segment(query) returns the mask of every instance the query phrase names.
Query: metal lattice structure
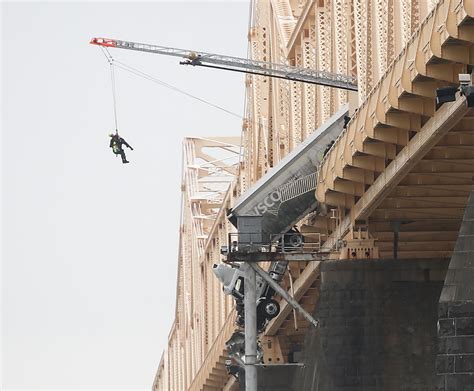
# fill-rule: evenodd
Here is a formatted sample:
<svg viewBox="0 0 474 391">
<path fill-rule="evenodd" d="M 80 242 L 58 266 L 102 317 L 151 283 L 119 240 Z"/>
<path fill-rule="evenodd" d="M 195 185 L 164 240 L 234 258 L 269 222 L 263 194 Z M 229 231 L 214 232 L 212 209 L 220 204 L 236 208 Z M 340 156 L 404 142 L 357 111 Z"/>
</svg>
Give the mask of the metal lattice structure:
<svg viewBox="0 0 474 391">
<path fill-rule="evenodd" d="M 209 137 L 207 138 L 186 138 L 183 143 L 182 199 L 178 265 L 177 293 L 175 321 L 170 332 L 168 347 L 161 361 L 158 379 L 163 390 L 181 390 L 188 389 L 205 362 L 205 359 L 227 318 L 232 317 L 233 302 L 220 294 L 220 288 L 211 271 L 212 264 L 219 261 L 218 247 L 226 241 L 230 226 L 223 217 L 223 213 L 232 201 L 236 185 L 236 176 L 239 168 L 240 152 L 240 138 L 224 137 Z"/>
<path fill-rule="evenodd" d="M 337 256 L 337 242 L 354 232 L 356 222 L 365 221 L 374 240 L 378 241 L 378 255 L 389 259 L 394 251 L 392 222 L 411 222 L 400 234 L 399 257 L 427 258 L 451 255 L 466 201 L 471 188 L 474 169 L 474 118 L 462 98 L 437 110 L 434 101 L 436 87 L 458 83 L 458 74 L 467 72 L 467 65 L 474 63 L 473 0 L 266 0 L 253 0 L 249 36 L 249 55 L 253 60 L 301 66 L 350 75 L 358 80 L 359 92 L 350 92 L 250 74 L 246 77 L 247 99 L 246 119 L 243 126 L 243 159 L 227 192 L 220 193 L 220 211 L 214 210 L 210 219 L 200 220 L 201 212 L 193 207 L 193 195 L 186 190 L 183 194 L 184 227 L 181 232 L 181 242 L 176 319 L 153 385 L 155 390 L 237 390 L 238 386 L 225 370 L 225 342 L 234 330 L 233 303 L 224 295 L 210 270 L 212 263 L 220 261 L 219 248 L 231 230 L 224 213 L 237 196 L 251 186 L 345 103 L 350 102 L 351 121 L 328 153 L 319 169 L 316 198 L 328 206 L 328 215 L 311 214 L 299 225 L 302 232 L 315 232 L 326 238 L 325 247 L 333 247 Z M 302 343 L 308 326 L 304 318 L 293 317 L 291 307 L 282 301 L 280 314 L 270 322 L 262 339 L 265 358 L 285 363 L 291 346 Z M 307 311 L 313 312 L 319 295 L 319 262 L 313 262 L 306 265 L 292 266 L 283 284 Z M 182 188 L 192 189 L 193 175 L 185 174 Z"/>
<path fill-rule="evenodd" d="M 353 90 L 357 90 L 356 80 L 351 76 L 343 74 L 337 74 L 327 71 L 316 70 L 314 67 L 306 67 L 298 68 L 282 63 L 273 63 L 266 60 L 260 61 L 256 60 L 195 51 L 184 49 L 166 47 L 129 41 L 125 41 L 106 38 L 93 38 L 89 43 L 103 47 L 111 47 L 177 57 L 186 59 L 179 64 L 186 65 L 208 67 L 218 69 L 236 71 L 246 73 L 286 79 L 338 88 Z"/>
</svg>

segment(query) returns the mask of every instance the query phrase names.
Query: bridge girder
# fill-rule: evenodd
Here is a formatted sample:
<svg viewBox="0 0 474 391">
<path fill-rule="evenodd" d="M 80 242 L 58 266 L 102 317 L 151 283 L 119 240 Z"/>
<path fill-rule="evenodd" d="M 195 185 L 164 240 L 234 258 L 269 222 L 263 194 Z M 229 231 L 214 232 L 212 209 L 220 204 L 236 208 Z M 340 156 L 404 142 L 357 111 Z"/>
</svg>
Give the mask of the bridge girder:
<svg viewBox="0 0 474 391">
<path fill-rule="evenodd" d="M 446 0 L 439 3 L 383 77 L 351 119 L 347 129 L 338 139 L 321 164 L 316 196 L 319 201 L 340 208 L 345 217 L 333 232 L 326 246 L 332 245 L 359 221 L 374 221 L 406 222 L 401 229 L 418 221 L 432 220 L 434 230 L 447 219 L 460 222 L 467 199 L 468 190 L 473 183 L 474 165 L 474 119 L 472 110 L 467 108 L 463 97 L 436 110 L 434 98 L 436 87 L 458 83 L 458 74 L 466 72 L 473 59 L 474 39 L 472 21 L 472 3 Z M 418 257 L 449 256 L 455 242 L 434 240 L 422 242 L 416 255 L 416 245 L 405 241 L 399 242 L 399 255 L 403 257 Z M 375 177 L 373 182 L 364 183 L 363 194 L 352 192 L 353 199 L 347 198 L 348 190 L 360 185 L 360 179 L 367 176 L 359 173 L 358 180 L 349 174 L 353 168 L 361 169 Z M 385 257 L 392 256 L 393 243 L 387 240 L 380 243 L 381 255 Z M 393 131 L 406 143 L 395 143 L 386 136 Z M 374 145 L 376 131 L 383 129 L 386 137 Z M 377 239 L 377 231 L 370 229 L 372 236 Z M 379 144 L 386 144 L 385 149 Z"/>
</svg>

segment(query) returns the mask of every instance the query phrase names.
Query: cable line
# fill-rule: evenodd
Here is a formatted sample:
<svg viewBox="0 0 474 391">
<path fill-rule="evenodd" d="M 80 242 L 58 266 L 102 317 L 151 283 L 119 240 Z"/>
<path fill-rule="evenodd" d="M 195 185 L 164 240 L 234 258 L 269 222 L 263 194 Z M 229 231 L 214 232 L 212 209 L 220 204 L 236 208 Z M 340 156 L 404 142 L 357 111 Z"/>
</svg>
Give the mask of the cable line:
<svg viewBox="0 0 474 391">
<path fill-rule="evenodd" d="M 153 76 L 128 65 L 118 60 L 114 60 L 117 65 L 116 66 L 121 69 L 156 83 L 160 85 L 199 101 L 213 107 L 225 112 L 237 118 L 242 119 L 242 116 L 227 109 L 206 100 L 198 97 L 170 84 L 163 81 Z"/>
<path fill-rule="evenodd" d="M 126 71 L 165 87 L 208 105 L 212 107 L 216 108 L 229 114 L 237 118 L 243 119 L 242 116 L 223 107 L 206 100 L 198 97 L 187 92 L 177 87 L 163 81 L 155 77 L 140 70 L 113 58 L 107 48 L 100 46 L 101 49 L 107 61 L 111 65 L 112 81 L 114 104 L 115 120 L 117 124 L 116 108 L 115 75 L 114 77 L 113 67 L 114 65 L 119 68 Z"/>
<path fill-rule="evenodd" d="M 115 76 L 114 65 L 112 61 L 110 64 L 112 84 L 113 103 L 114 111 L 115 126 L 116 134 L 118 134 L 118 127 L 116 101 L 116 95 Z"/>
<path fill-rule="evenodd" d="M 113 58 L 107 49 L 101 48 L 104 55 L 106 59 L 110 66 L 111 79 L 112 87 L 113 105 L 114 113 L 115 129 L 115 133 L 118 134 L 117 108 L 116 99 L 116 88 L 115 77 L 114 64 L 114 60 Z"/>
</svg>

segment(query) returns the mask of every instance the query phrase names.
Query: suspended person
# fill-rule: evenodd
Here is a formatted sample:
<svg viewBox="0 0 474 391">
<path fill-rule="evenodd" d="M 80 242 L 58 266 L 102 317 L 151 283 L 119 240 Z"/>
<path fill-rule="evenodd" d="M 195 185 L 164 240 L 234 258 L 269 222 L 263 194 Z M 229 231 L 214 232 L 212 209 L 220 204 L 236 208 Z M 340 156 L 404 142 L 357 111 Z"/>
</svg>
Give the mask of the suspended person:
<svg viewBox="0 0 474 391">
<path fill-rule="evenodd" d="M 109 137 L 111 137 L 110 143 L 110 147 L 115 155 L 121 155 L 123 165 L 124 164 L 129 163 L 129 161 L 127 161 L 125 153 L 123 149 L 122 145 L 124 145 L 130 149 L 133 150 L 133 148 L 121 137 L 120 137 L 117 132 L 116 134 L 110 134 Z"/>
</svg>

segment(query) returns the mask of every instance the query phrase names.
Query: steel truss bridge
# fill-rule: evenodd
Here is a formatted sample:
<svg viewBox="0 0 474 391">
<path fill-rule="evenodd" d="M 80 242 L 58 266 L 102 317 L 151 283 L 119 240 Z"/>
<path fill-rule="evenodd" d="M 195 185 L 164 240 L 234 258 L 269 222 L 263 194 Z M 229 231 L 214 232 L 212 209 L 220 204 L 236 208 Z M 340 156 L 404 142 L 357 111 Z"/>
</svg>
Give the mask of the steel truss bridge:
<svg viewBox="0 0 474 391">
<path fill-rule="evenodd" d="M 325 248 L 337 248 L 338 241 L 349 238 L 362 227 L 374 238 L 380 259 L 426 259 L 449 258 L 453 250 L 466 202 L 473 185 L 474 165 L 474 114 L 462 97 L 436 108 L 436 88 L 457 85 L 459 73 L 471 73 L 474 62 L 474 0 L 253 0 L 249 50 L 252 59 L 312 68 L 357 77 L 359 89 L 357 93 L 254 75 L 247 77 L 247 115 L 243 125 L 243 160 L 237 160 L 239 139 L 188 139 L 184 142 L 182 227 L 180 233 L 176 317 L 153 384 L 153 390 L 238 390 L 238 385 L 225 369 L 225 343 L 235 329 L 233 301 L 221 293 L 221 287 L 211 271 L 212 265 L 221 261 L 220 248 L 234 229 L 226 218 L 226 210 L 253 184 L 348 101 L 351 108 L 351 121 L 321 162 L 315 193 L 317 200 L 329 206 L 328 215 L 310 214 L 299 224 L 301 231 L 322 234 Z M 309 325 L 282 300 L 280 314 L 270 322 L 261 338 L 266 362 L 285 363 L 291 346 L 302 342 Z M 319 290 L 319 262 L 293 263 L 283 284 L 307 311 L 314 312 Z M 209 148 L 218 148 L 225 152 L 212 156 Z"/>
</svg>

